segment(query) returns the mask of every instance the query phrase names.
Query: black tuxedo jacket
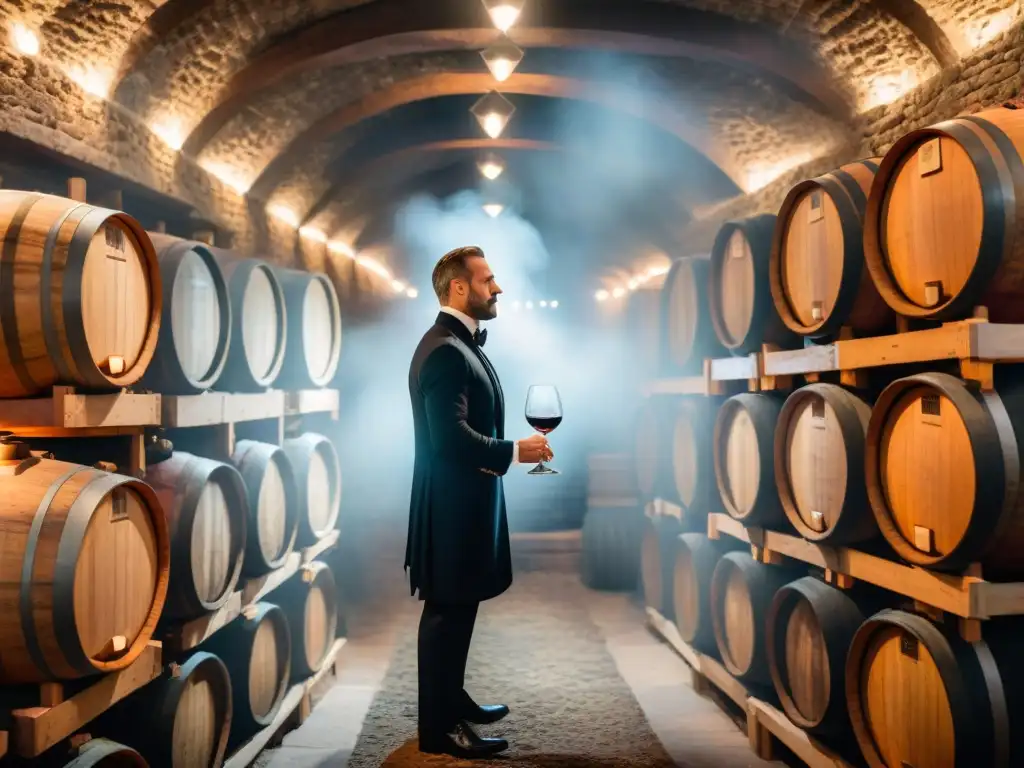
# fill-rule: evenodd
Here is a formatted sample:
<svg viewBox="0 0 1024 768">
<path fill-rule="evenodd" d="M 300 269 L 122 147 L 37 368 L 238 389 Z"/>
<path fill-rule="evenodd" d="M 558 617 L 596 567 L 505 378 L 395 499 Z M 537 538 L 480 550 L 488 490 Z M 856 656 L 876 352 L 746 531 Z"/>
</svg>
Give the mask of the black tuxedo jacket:
<svg viewBox="0 0 1024 768">
<path fill-rule="evenodd" d="M 514 441 L 504 440 L 504 399 L 497 373 L 462 321 L 442 311 L 415 350 L 408 376 L 415 431 L 415 459 L 405 566 L 410 572 L 411 592 L 423 599 L 449 603 L 477 602 L 498 596 L 511 585 L 512 577 L 506 507 L 501 476 L 511 467 Z"/>
</svg>

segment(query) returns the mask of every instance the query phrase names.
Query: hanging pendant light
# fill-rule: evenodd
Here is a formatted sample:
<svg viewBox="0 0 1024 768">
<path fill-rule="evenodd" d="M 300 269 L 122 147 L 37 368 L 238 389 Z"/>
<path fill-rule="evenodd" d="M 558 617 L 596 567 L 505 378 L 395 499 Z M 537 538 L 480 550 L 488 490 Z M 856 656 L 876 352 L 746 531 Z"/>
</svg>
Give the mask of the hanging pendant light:
<svg viewBox="0 0 1024 768">
<path fill-rule="evenodd" d="M 481 52 L 481 56 L 494 77 L 499 82 L 504 82 L 510 77 L 524 57 L 524 52 L 504 35 L 501 39 Z"/>
<path fill-rule="evenodd" d="M 491 138 L 497 138 L 501 135 L 515 111 L 515 107 L 511 102 L 496 91 L 491 91 L 476 102 L 470 110 L 486 134 Z"/>
<path fill-rule="evenodd" d="M 507 32 L 516 22 L 519 18 L 524 4 L 524 0 L 483 0 L 483 4 L 496 28 L 503 32 Z"/>
<path fill-rule="evenodd" d="M 502 174 L 505 169 L 505 164 L 503 160 L 494 153 L 488 153 L 478 164 L 478 168 L 481 174 L 487 179 L 492 181 L 498 178 Z"/>
</svg>

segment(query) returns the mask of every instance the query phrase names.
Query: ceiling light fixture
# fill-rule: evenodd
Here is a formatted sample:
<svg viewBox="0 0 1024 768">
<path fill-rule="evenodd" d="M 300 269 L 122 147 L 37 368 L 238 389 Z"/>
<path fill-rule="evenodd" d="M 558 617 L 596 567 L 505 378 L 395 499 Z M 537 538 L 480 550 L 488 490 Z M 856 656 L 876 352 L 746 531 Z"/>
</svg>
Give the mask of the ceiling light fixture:
<svg viewBox="0 0 1024 768">
<path fill-rule="evenodd" d="M 503 32 L 507 32 L 516 22 L 519 18 L 524 4 L 524 0 L 483 0 L 483 4 L 496 28 Z"/>
<path fill-rule="evenodd" d="M 511 76 L 524 57 L 524 52 L 504 35 L 500 40 L 481 52 L 481 56 L 489 70 L 498 82 L 504 82 Z"/>
<path fill-rule="evenodd" d="M 470 110 L 486 134 L 492 139 L 497 138 L 501 135 L 515 111 L 515 107 L 511 102 L 496 91 L 492 91 L 479 99 Z"/>
<path fill-rule="evenodd" d="M 595 299 L 600 302 L 606 301 L 609 297 L 609 293 L 606 289 L 601 289 L 595 292 Z"/>
<path fill-rule="evenodd" d="M 11 37 L 15 47 L 19 52 L 27 56 L 35 56 L 39 54 L 40 50 L 40 43 L 38 35 L 32 30 L 20 22 L 13 22 L 10 28 Z"/>
<path fill-rule="evenodd" d="M 478 163 L 478 168 L 483 176 L 489 180 L 495 180 L 504 172 L 505 165 L 502 159 L 493 153 L 490 153 Z"/>
<path fill-rule="evenodd" d="M 504 210 L 504 206 L 498 203 L 487 203 L 482 206 L 483 210 L 492 218 L 498 217 Z"/>
<path fill-rule="evenodd" d="M 405 293 L 408 298 L 414 299 L 418 297 L 418 293 L 417 289 L 409 287 Z"/>
</svg>

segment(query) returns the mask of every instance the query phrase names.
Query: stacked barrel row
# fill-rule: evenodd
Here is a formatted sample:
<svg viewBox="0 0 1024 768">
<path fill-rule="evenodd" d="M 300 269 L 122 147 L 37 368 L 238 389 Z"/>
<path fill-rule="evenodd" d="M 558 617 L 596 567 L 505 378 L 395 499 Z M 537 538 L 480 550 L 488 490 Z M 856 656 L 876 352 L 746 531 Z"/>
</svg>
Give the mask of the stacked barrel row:
<svg viewBox="0 0 1024 768">
<path fill-rule="evenodd" d="M 290 388 L 323 387 L 334 378 L 340 354 L 341 334 L 340 306 L 333 285 L 325 275 L 278 267 L 262 259 L 246 259 L 225 250 L 146 231 L 129 215 L 50 195 L 0 190 L 0 221 L 9 247 L 4 262 L 10 277 L 0 282 L 0 320 L 4 341 L 0 353 L 0 397 L 28 396 L 45 392 L 55 383 L 110 390 L 140 383 L 164 394 L 191 394 L 214 388 L 225 391 L 258 391 L 273 385 Z"/>
<path fill-rule="evenodd" d="M 720 229 L 709 256 L 677 260 L 666 280 L 662 305 L 662 374 L 675 376 L 699 372 L 705 358 L 760 352 L 764 343 L 792 349 L 806 339 L 823 342 L 843 334 L 871 336 L 894 331 L 897 314 L 912 321 L 952 321 L 970 317 L 978 305 L 986 307 L 990 321 L 1011 323 L 1024 322 L 1024 175 L 1018 173 L 1024 147 L 1024 112 L 1006 106 L 907 133 L 882 157 L 856 161 L 792 187 L 778 211 L 728 222 Z"/>
<path fill-rule="evenodd" d="M 0 441 L 0 485 L 9 501 L 0 519 L 7 555 L 0 566 L 10 609 L 0 619 L 0 686 L 89 679 L 127 668 L 141 656 L 162 625 L 187 621 L 224 606 L 243 578 L 266 574 L 285 562 L 292 550 L 313 545 L 337 527 L 341 488 L 340 467 L 332 444 L 320 434 L 304 433 L 278 446 L 240 440 L 230 461 L 221 462 L 177 451 L 139 478 L 108 471 L 110 465 L 62 462 L 8 437 Z M 323 387 L 335 377 L 340 349 L 340 313 L 334 289 L 324 276 L 283 269 L 207 246 L 148 233 L 129 215 L 54 196 L 1 190 L 0 219 L 7 247 L 0 273 L 0 397 L 46 396 L 58 382 L 100 392 L 141 385 L 164 394 L 194 394 L 205 390 L 256 391 L 272 386 Z M 253 727 L 271 720 L 289 681 L 313 674 L 334 642 L 338 608 L 332 572 L 322 563 L 312 563 L 186 658 L 178 659 L 160 680 L 129 697 L 118 711 L 145 718 L 123 731 L 123 741 L 155 764 L 213 765 Z M 84 751 L 79 764 L 121 756 L 113 747 Z M 88 456 L 76 440 L 68 452 Z"/>
<path fill-rule="evenodd" d="M 698 533 L 708 512 L 723 511 L 746 525 L 778 530 L 835 547 L 850 547 L 933 571 L 938 586 L 947 574 L 982 573 L 988 581 L 1024 581 L 1024 497 L 1020 484 L 1024 441 L 1024 377 L 1017 365 L 996 366 L 993 392 L 960 379 L 955 368 L 937 364 L 875 369 L 870 390 L 815 382 L 785 395 L 764 391 L 727 397 L 649 397 L 638 421 L 635 457 L 641 494 L 671 500 L 683 510 L 683 521 L 662 517 L 651 520 L 642 555 L 647 603 L 674 618 L 681 635 L 752 686 L 771 683 L 791 721 L 817 735 L 855 741 L 870 766 L 1022 765 L 1020 691 L 1024 678 L 1012 646 L 1021 622 L 1015 617 L 983 621 L 983 640 L 968 643 L 954 628 L 922 614 L 902 595 L 868 589 L 838 590 L 796 568 L 760 564 L 728 543 Z M 1024 316 L 1024 175 L 1017 147 L 1024 147 L 1024 113 L 1007 107 L 907 134 L 883 157 L 857 162 L 794 187 L 778 213 L 725 224 L 708 259 L 684 259 L 673 265 L 662 294 L 663 371 L 674 375 L 698 372 L 705 358 L 759 351 L 764 343 L 789 348 L 846 335 L 871 336 L 894 330 L 894 319 L 946 321 L 968 318 L 982 305 L 992 320 L 1019 323 Z"/>
</svg>

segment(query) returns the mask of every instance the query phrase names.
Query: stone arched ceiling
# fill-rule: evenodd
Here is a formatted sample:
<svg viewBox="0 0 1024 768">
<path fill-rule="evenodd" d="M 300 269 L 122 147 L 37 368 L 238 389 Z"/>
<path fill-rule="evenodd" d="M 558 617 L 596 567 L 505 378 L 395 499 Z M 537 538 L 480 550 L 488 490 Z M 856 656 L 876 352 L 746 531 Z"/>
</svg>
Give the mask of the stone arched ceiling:
<svg viewBox="0 0 1024 768">
<path fill-rule="evenodd" d="M 301 218 L 330 216 L 335 194 L 343 201 L 365 168 L 344 150 L 360 146 L 360 127 L 415 102 L 444 102 L 460 95 L 470 98 L 495 86 L 476 52 L 496 37 L 479 0 L 116 0 L 100 3 L 77 0 L 15 0 L 0 5 L 0 18 L 38 30 L 44 57 L 110 100 L 254 201 L 287 205 Z M 852 117 L 893 100 L 987 42 L 1019 19 L 1019 0 L 561 0 L 542 3 L 526 0 L 523 17 L 509 34 L 527 53 L 516 75 L 497 88 L 519 105 L 541 98 L 566 107 L 586 102 L 646 123 L 678 141 L 678 167 L 715 180 L 703 192 L 709 202 L 759 188 L 786 171 L 849 141 Z M 379 156 L 415 150 L 398 132 L 392 146 L 378 146 Z M 472 123 L 450 140 L 471 140 Z M 462 143 L 446 152 L 474 152 L 479 148 Z M 557 144 L 562 137 L 540 135 L 535 141 Z M 437 121 L 456 120 L 439 108 Z M 434 135 L 425 145 L 447 140 Z"/>
</svg>

